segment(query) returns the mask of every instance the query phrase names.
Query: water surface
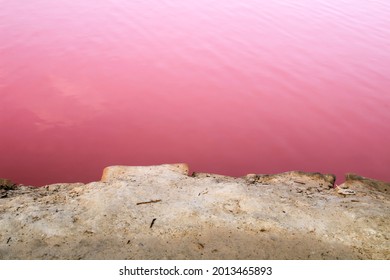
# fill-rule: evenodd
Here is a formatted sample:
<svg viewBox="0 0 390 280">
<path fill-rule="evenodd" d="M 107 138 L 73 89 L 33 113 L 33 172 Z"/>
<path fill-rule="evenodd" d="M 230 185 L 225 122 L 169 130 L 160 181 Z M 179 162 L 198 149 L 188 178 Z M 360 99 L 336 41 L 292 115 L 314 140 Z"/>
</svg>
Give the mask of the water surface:
<svg viewBox="0 0 390 280">
<path fill-rule="evenodd" d="M 365 176 L 390 181 L 390 5 L 388 1 L 292 0 L 207 0 L 187 1 L 175 0 L 143 1 L 107 0 L 54 1 L 48 0 L 0 0 L 0 176 L 22 183 L 40 185 L 57 182 L 87 182 L 99 179 L 102 169 L 109 165 L 143 165 L 182 162 L 189 163 L 192 170 L 239 176 L 249 173 L 274 173 L 292 170 L 315 171 L 336 174 L 340 179 L 345 172 L 355 172 Z"/>
</svg>

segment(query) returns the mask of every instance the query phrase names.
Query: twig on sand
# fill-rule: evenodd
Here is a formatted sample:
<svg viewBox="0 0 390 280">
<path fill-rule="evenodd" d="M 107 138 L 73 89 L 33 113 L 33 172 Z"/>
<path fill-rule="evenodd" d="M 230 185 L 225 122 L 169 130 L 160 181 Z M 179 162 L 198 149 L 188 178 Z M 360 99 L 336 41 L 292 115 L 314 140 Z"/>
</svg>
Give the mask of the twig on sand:
<svg viewBox="0 0 390 280">
<path fill-rule="evenodd" d="M 294 181 L 294 182 L 299 184 L 303 184 L 303 185 L 307 183 L 299 181 Z"/>
<path fill-rule="evenodd" d="M 154 223 L 156 220 L 156 218 L 154 218 L 151 223 L 150 226 L 150 228 L 152 228 L 154 224 Z"/>
<path fill-rule="evenodd" d="M 152 200 L 144 202 L 139 202 L 135 204 L 137 205 L 145 204 L 154 203 L 161 202 L 161 199 L 156 199 L 158 200 Z"/>
</svg>

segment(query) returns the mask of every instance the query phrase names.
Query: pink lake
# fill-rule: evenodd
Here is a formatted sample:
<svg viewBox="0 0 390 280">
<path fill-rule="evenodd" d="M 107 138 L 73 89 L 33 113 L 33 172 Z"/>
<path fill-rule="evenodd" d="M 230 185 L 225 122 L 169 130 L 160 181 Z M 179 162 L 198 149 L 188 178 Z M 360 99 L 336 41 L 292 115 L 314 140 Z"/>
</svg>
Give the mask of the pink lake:
<svg viewBox="0 0 390 280">
<path fill-rule="evenodd" d="M 20 183 L 38 185 L 60 182 L 86 182 L 99 180 L 103 167 L 111 165 L 144 165 L 185 162 L 195 171 L 240 176 L 249 173 L 276 173 L 293 170 L 336 174 L 340 182 L 347 171 L 390 182 L 390 2 L 385 0 L 372 1 L 308 0 L 304 1 L 282 0 L 269 1 L 261 0 L 205 0 L 189 1 L 175 0 L 143 1 L 107 0 L 54 1 L 48 0 L 2 0 L 0 13 L 0 176 Z"/>
</svg>

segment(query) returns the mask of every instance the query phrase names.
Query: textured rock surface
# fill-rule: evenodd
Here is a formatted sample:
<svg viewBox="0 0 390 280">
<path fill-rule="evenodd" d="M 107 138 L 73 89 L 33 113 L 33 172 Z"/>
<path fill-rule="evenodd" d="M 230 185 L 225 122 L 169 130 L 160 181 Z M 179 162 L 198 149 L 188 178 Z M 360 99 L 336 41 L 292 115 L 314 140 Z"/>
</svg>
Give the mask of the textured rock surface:
<svg viewBox="0 0 390 280">
<path fill-rule="evenodd" d="M 16 188 L 16 184 L 14 184 L 11 180 L 0 178 L 0 198 L 4 198 L 7 197 L 9 189 L 10 190 L 12 190 Z"/>
<path fill-rule="evenodd" d="M 0 199 L 0 259 L 390 259 L 390 205 L 388 184 L 357 176 L 348 176 L 345 184 L 333 188 L 334 176 L 315 173 L 290 172 L 273 175 L 261 175 L 251 174 L 239 179 L 218 175 L 199 173 L 187 176 L 188 168 L 185 164 L 138 167 L 117 166 L 105 168 L 101 182 L 65 184 L 55 184 L 36 189 L 24 186 L 4 190 L 6 195 Z"/>
</svg>

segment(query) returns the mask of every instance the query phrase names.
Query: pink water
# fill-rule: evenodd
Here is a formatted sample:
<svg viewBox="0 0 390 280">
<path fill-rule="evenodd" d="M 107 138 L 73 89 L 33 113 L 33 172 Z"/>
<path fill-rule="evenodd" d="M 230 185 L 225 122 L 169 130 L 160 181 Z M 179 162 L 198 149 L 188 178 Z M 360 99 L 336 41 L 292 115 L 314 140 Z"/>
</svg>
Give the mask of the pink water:
<svg viewBox="0 0 390 280">
<path fill-rule="evenodd" d="M 192 170 L 239 176 L 249 173 L 273 173 L 295 170 L 336 174 L 341 181 L 345 172 L 354 172 L 364 176 L 390 181 L 390 2 L 386 0 L 369 1 L 313 0 L 300 1 L 288 0 L 195 0 L 191 1 L 173 0 L 137 1 L 115 0 L 56 0 L 1 0 L 0 6 L 0 176 L 21 183 L 39 185 L 57 182 L 85 182 L 99 180 L 103 167 L 110 165 L 141 165 L 187 162 Z"/>
</svg>

